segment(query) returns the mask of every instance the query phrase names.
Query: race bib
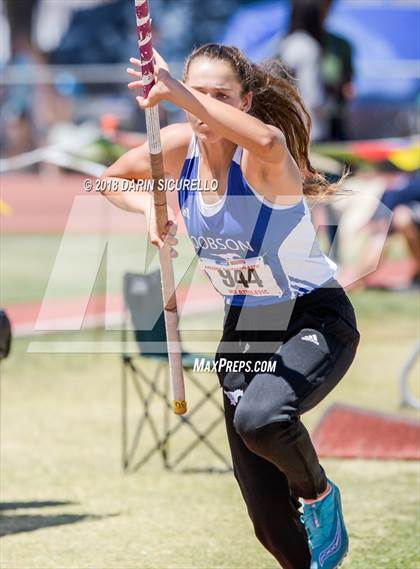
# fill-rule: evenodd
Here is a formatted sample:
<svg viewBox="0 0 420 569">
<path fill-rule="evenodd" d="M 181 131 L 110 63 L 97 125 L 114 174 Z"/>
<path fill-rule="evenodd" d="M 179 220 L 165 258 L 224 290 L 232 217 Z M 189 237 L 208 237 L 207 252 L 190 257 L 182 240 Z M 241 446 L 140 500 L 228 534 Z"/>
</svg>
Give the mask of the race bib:
<svg viewBox="0 0 420 569">
<path fill-rule="evenodd" d="M 215 289 L 224 296 L 238 295 L 257 296 L 280 296 L 284 293 L 275 280 L 269 265 L 265 264 L 262 257 L 254 257 L 256 258 L 230 260 L 225 262 L 216 262 L 210 259 L 204 258 L 200 258 L 200 262 L 202 267 L 209 277 Z"/>
</svg>

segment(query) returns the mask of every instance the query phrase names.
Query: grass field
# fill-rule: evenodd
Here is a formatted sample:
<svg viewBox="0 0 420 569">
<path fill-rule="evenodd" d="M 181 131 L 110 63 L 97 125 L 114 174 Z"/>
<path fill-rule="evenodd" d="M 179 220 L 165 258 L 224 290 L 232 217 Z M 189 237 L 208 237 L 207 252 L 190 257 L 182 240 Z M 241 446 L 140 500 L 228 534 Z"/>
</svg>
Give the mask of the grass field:
<svg viewBox="0 0 420 569">
<path fill-rule="evenodd" d="M 15 341 L 12 357 L 2 365 L 2 419 L 1 504 L 2 514 L 1 566 L 5 569 L 162 569 L 177 568 L 274 569 L 276 564 L 256 541 L 232 474 L 186 474 L 165 472 L 156 458 L 135 474 L 122 474 L 120 464 L 120 363 L 117 355 L 50 355 L 26 353 L 28 340 Z M 347 460 L 324 460 L 323 464 L 342 489 L 351 542 L 351 552 L 343 567 L 354 569 L 418 569 L 419 465 L 412 462 Z M 303 418 L 311 429 L 331 402 L 340 401 L 410 416 L 416 415 L 413 411 L 400 409 L 396 375 L 418 331 L 416 296 L 368 292 L 354 295 L 362 336 L 362 342 L 356 362 L 344 380 L 325 401 Z M 204 449 L 197 449 L 191 460 L 198 465 L 212 462 Z M 222 449 L 226 448 L 224 433 L 221 427 L 212 438 Z M 85 340 L 101 337 L 95 331 L 81 333 Z M 70 341 L 81 338 L 79 334 L 64 335 Z M 130 417 L 133 422 L 137 411 L 131 408 Z M 213 381 L 212 376 L 204 375 L 202 381 Z M 173 444 L 182 446 L 186 436 Z"/>
<path fill-rule="evenodd" d="M 105 288 L 110 293 L 120 292 L 123 274 L 127 271 L 145 272 L 159 266 L 155 247 L 146 245 L 146 241 L 142 235 L 115 235 L 111 237 L 68 233 L 64 236 L 53 234 L 20 235 L 12 234 L 2 236 L 0 244 L 0 302 L 2 306 L 20 302 L 41 300 L 46 293 L 48 299 L 70 298 L 90 293 L 95 285 L 95 292 L 105 292 Z M 179 256 L 175 265 L 175 272 L 178 279 L 188 276 L 188 270 L 194 257 L 192 247 L 185 236 L 180 236 Z M 194 273 L 195 282 L 206 282 L 204 274 L 198 268 Z"/>
</svg>

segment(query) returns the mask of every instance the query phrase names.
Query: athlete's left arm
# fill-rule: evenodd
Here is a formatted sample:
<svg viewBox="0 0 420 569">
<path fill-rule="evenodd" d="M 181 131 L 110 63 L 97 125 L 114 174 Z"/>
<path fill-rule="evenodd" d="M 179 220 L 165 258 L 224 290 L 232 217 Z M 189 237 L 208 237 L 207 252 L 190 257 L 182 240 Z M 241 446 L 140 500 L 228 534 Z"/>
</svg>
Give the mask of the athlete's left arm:
<svg viewBox="0 0 420 569">
<path fill-rule="evenodd" d="M 137 97 L 140 107 L 145 108 L 151 107 L 163 100 L 167 100 L 198 118 L 225 138 L 246 149 L 265 162 L 277 163 L 286 158 L 287 148 L 284 135 L 279 129 L 274 130 L 258 119 L 235 107 L 201 92 L 184 84 L 173 77 L 162 58 L 155 51 L 156 63 L 155 84 L 149 93 L 147 98 Z M 141 87 L 142 83 L 141 79 L 128 84 L 131 89 Z M 139 67 L 140 61 L 132 57 L 131 62 Z M 134 76 L 140 76 L 140 73 L 130 69 L 129 73 Z"/>
<path fill-rule="evenodd" d="M 215 98 L 207 95 L 174 79 L 174 83 L 171 87 L 171 96 L 172 102 L 205 123 L 225 138 L 246 149 L 258 158 L 266 162 L 278 163 L 286 158 L 287 148 L 284 135 L 279 129 L 274 130 L 255 117 L 244 111 Z"/>
</svg>

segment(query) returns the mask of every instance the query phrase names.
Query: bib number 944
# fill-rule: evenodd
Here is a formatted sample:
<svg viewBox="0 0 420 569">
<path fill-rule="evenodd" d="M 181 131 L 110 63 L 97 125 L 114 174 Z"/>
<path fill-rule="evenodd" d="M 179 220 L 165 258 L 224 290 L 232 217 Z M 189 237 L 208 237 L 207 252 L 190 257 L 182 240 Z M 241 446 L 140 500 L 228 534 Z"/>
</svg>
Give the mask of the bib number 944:
<svg viewBox="0 0 420 569">
<path fill-rule="evenodd" d="M 210 259 L 201 258 L 200 261 L 204 270 L 209 277 L 215 289 L 221 294 L 225 296 L 237 295 L 260 296 L 282 296 L 282 291 L 275 280 L 269 265 L 265 264 L 262 257 L 257 257 L 246 259 L 237 259 L 222 263 L 216 262 Z"/>
</svg>

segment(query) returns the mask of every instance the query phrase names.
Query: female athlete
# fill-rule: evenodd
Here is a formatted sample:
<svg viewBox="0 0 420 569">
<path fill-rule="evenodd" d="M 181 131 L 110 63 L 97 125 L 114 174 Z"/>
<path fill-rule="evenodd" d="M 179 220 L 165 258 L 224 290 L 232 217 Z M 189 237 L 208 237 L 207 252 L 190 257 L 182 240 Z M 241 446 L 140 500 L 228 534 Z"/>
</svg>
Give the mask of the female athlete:
<svg viewBox="0 0 420 569">
<path fill-rule="evenodd" d="M 191 184 L 177 184 L 180 208 L 190 237 L 202 265 L 217 290 L 225 297 L 224 331 L 216 356 L 219 378 L 224 394 L 226 423 L 234 470 L 258 539 L 285 569 L 331 569 L 339 566 L 347 552 L 348 543 L 338 487 L 326 476 L 300 415 L 317 405 L 339 382 L 353 362 L 359 339 L 352 305 L 335 278 L 335 265 L 319 249 L 306 198 L 315 200 L 332 194 L 336 189 L 312 168 L 309 158 L 310 119 L 292 82 L 275 64 L 262 68 L 251 63 L 237 48 L 210 43 L 194 50 L 186 61 L 183 82 L 172 77 L 163 59 L 156 53 L 156 83 L 147 98 L 137 97 L 141 110 L 166 99 L 187 112 L 188 123 L 171 125 L 161 130 L 165 175 L 184 182 L 198 179 L 203 187 L 217 179 L 218 191 L 194 191 Z M 150 178 L 149 150 L 146 145 L 129 151 L 107 170 L 104 177 L 115 180 Z M 104 192 L 113 203 L 128 211 L 146 213 L 152 208 L 149 193 Z M 176 224 L 170 220 L 165 233 L 159 236 L 153 218 L 149 224 L 149 237 L 160 248 L 166 242 L 174 253 Z M 134 80 L 128 86 L 133 89 L 142 88 L 139 61 L 133 58 L 134 69 L 127 70 Z M 259 361 L 272 361 L 271 373 L 258 373 Z M 231 365 L 246 361 L 246 366 Z"/>
</svg>

